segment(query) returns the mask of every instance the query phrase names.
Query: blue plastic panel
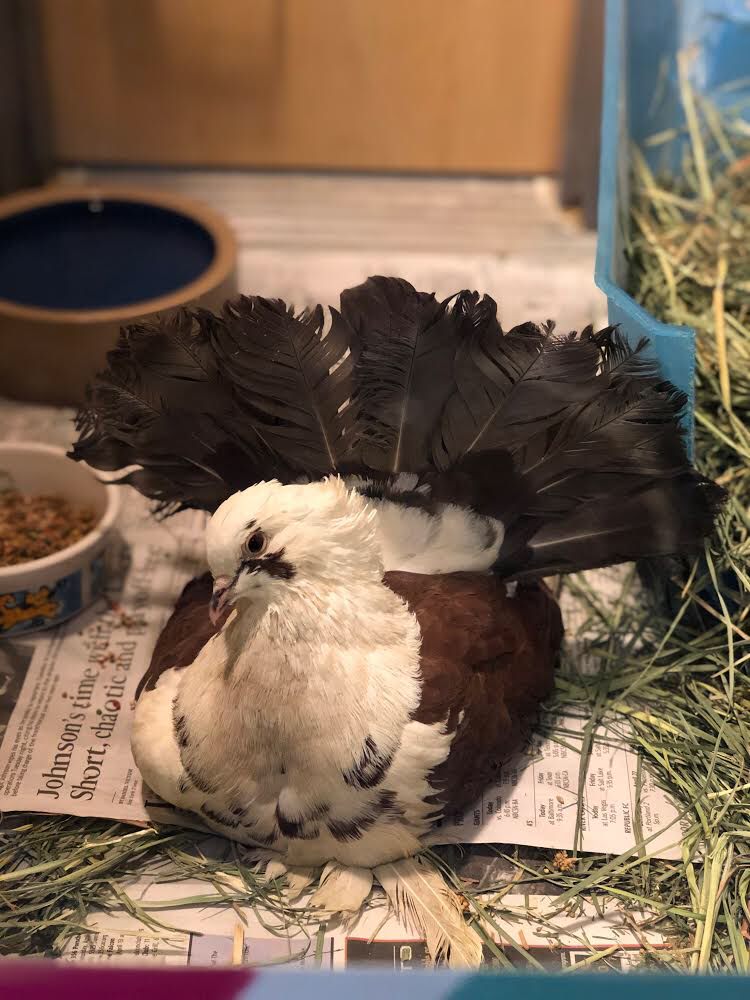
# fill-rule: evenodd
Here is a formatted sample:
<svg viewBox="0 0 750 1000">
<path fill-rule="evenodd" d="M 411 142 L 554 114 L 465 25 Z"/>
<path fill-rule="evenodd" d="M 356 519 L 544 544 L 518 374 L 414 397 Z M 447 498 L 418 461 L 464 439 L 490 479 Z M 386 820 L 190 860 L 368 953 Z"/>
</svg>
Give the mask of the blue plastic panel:
<svg viewBox="0 0 750 1000">
<path fill-rule="evenodd" d="M 733 105 L 750 94 L 750 5 L 744 0 L 607 0 L 606 35 L 602 110 L 596 284 L 607 296 L 610 322 L 619 323 L 632 344 L 646 336 L 667 378 L 688 395 L 686 425 L 692 453 L 695 348 L 693 329 L 661 323 L 637 304 L 627 292 L 626 234 L 629 223 L 629 189 L 630 145 L 664 130 L 684 126 L 677 79 L 676 53 L 689 48 L 693 54 L 690 65 L 691 84 L 699 91 L 710 95 L 719 105 Z M 684 131 L 673 140 L 652 148 L 647 155 L 653 170 L 678 169 L 685 136 Z M 750 103 L 746 105 L 744 117 L 750 119 Z"/>
</svg>

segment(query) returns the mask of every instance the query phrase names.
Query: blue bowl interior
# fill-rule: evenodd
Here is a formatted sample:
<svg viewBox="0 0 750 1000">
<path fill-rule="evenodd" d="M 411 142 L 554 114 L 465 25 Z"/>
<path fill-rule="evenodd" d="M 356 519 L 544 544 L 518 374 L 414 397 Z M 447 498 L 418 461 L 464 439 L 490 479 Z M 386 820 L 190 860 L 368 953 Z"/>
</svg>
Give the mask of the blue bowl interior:
<svg viewBox="0 0 750 1000">
<path fill-rule="evenodd" d="M 171 293 L 197 279 L 210 265 L 216 252 L 212 235 L 192 218 L 159 206 L 133 201 L 108 199 L 67 201 L 38 207 L 0 219 L 0 298 L 22 305 L 57 310 L 102 310 L 123 307 Z"/>
<path fill-rule="evenodd" d="M 647 150 L 647 158 L 654 171 L 679 169 L 686 136 L 678 82 L 676 54 L 685 48 L 693 52 L 689 70 L 692 86 L 725 109 L 746 102 L 737 112 L 747 120 L 750 116 L 750 11 L 745 0 L 607 0 L 606 39 L 602 117 L 596 283 L 607 294 L 610 322 L 619 323 L 632 343 L 646 337 L 666 376 L 689 397 L 684 422 L 692 452 L 695 350 L 693 329 L 662 323 L 639 306 L 628 293 L 628 266 L 625 250 L 628 240 L 630 193 L 630 146 L 666 130 L 678 130 L 674 137 Z"/>
</svg>

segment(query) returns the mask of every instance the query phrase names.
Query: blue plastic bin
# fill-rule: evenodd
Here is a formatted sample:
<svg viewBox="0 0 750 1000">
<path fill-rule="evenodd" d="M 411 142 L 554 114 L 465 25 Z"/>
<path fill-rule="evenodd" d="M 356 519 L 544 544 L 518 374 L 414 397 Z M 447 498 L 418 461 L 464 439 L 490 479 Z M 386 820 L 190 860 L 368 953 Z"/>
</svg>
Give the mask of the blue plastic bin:
<svg viewBox="0 0 750 1000">
<path fill-rule="evenodd" d="M 685 420 L 691 454 L 694 416 L 694 330 L 662 323 L 639 306 L 627 292 L 627 263 L 624 252 L 629 215 L 630 144 L 684 123 L 677 80 L 676 53 L 685 48 L 695 49 L 690 71 L 692 85 L 721 104 L 735 103 L 750 94 L 750 4 L 745 0 L 607 0 L 598 212 L 598 237 L 595 281 L 607 297 L 610 323 L 619 323 L 632 344 L 647 336 L 666 376 L 689 397 Z M 654 148 L 647 155 L 653 169 L 678 169 L 684 136 Z M 722 89 L 743 79 L 744 83 L 729 90 Z"/>
</svg>

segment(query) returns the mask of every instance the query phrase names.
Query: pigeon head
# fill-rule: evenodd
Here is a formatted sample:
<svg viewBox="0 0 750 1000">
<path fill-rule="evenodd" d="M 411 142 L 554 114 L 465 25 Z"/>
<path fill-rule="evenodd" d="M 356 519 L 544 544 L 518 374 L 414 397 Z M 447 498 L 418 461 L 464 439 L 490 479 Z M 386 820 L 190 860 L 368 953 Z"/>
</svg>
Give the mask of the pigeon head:
<svg viewBox="0 0 750 1000">
<path fill-rule="evenodd" d="M 265 605 L 273 603 L 292 590 L 301 595 L 317 593 L 319 589 L 357 580 L 381 580 L 383 570 L 375 535 L 375 510 L 355 491 L 349 490 L 340 478 L 332 477 L 315 483 L 283 485 L 277 481 L 261 482 L 231 496 L 217 509 L 208 524 L 206 540 L 208 563 L 215 581 L 210 612 L 215 623 L 227 607 L 248 602 Z"/>
</svg>

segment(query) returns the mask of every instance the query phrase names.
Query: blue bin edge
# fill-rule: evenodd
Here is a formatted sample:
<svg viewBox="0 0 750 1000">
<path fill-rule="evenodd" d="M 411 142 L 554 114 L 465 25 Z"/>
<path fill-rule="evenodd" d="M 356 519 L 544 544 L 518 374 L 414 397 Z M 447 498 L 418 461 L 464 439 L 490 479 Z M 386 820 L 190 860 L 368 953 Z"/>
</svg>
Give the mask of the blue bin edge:
<svg viewBox="0 0 750 1000">
<path fill-rule="evenodd" d="M 617 242 L 618 213 L 622 210 L 618 178 L 618 166 L 621 155 L 629 161 L 629 151 L 621 147 L 629 138 L 620 131 L 621 113 L 626 106 L 626 0 L 607 0 L 606 5 L 598 206 L 598 232 L 594 278 L 596 284 L 607 297 L 609 323 L 620 325 L 623 333 L 633 345 L 646 336 L 649 340 L 652 352 L 659 362 L 666 377 L 688 396 L 683 419 L 688 452 L 692 460 L 694 449 L 695 360 L 695 331 L 691 328 L 662 323 L 636 302 L 614 279 L 614 264 L 616 257 L 624 249 Z"/>
</svg>

